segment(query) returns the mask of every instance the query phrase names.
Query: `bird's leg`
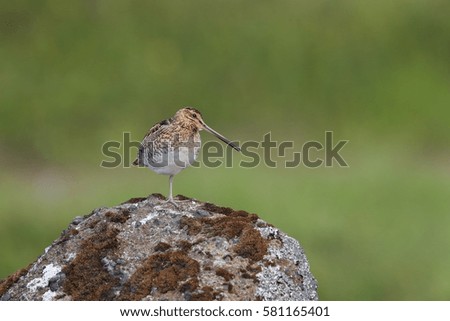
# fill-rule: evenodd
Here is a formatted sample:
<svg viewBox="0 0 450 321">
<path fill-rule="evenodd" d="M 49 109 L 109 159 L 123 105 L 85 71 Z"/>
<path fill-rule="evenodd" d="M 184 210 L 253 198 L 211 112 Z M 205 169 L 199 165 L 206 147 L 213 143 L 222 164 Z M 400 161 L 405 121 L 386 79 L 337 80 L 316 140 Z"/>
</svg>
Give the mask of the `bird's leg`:
<svg viewBox="0 0 450 321">
<path fill-rule="evenodd" d="M 172 191 L 173 181 L 174 175 L 170 175 L 169 180 L 169 196 L 168 200 L 172 202 L 173 202 L 173 195 Z"/>
<path fill-rule="evenodd" d="M 163 200 L 164 205 L 166 203 L 170 203 L 176 207 L 177 208 L 178 208 L 178 204 L 176 203 L 188 202 L 192 201 L 191 199 L 181 200 L 175 200 L 173 197 L 173 191 L 172 193 L 173 187 L 173 180 L 175 175 L 170 175 L 169 178 L 169 196 L 164 202 Z"/>
<path fill-rule="evenodd" d="M 169 178 L 169 195 L 168 199 L 163 203 L 170 203 L 174 205 L 175 207 L 179 207 L 178 206 L 175 201 L 174 202 L 172 190 L 173 182 L 174 175 L 170 175 Z"/>
</svg>

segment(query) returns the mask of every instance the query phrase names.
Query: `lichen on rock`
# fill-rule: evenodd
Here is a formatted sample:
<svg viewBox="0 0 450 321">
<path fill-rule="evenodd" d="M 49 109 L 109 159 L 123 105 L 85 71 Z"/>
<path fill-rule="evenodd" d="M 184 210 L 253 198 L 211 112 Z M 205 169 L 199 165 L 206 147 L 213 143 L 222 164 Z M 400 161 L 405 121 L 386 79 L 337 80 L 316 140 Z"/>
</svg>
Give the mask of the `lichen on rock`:
<svg viewBox="0 0 450 321">
<path fill-rule="evenodd" d="M 308 261 L 298 242 L 262 220 L 257 215 L 186 198 L 176 209 L 172 204 L 163 203 L 161 195 L 155 193 L 147 198 L 135 198 L 112 208 L 100 208 L 83 217 L 76 217 L 70 225 L 35 262 L 0 282 L 0 300 L 318 300 L 317 284 L 309 269 Z"/>
</svg>

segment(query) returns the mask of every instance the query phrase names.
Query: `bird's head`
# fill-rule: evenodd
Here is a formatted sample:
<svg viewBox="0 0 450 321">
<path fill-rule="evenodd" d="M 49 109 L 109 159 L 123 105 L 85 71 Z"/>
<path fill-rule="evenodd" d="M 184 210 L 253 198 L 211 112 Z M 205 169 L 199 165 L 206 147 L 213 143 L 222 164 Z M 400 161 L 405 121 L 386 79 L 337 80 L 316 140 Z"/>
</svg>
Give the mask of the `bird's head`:
<svg viewBox="0 0 450 321">
<path fill-rule="evenodd" d="M 191 107 L 186 107 L 177 111 L 175 115 L 176 120 L 187 123 L 196 127 L 200 130 L 203 129 L 205 124 L 202 118 L 201 112 L 196 109 Z"/>
<path fill-rule="evenodd" d="M 190 124 L 195 126 L 199 130 L 205 130 L 218 138 L 228 145 L 235 149 L 235 150 L 240 151 L 240 147 L 236 144 L 232 142 L 228 139 L 211 128 L 203 121 L 202 114 L 197 109 L 190 107 L 186 107 L 177 111 L 175 115 L 175 119 L 182 122 L 186 122 Z"/>
</svg>

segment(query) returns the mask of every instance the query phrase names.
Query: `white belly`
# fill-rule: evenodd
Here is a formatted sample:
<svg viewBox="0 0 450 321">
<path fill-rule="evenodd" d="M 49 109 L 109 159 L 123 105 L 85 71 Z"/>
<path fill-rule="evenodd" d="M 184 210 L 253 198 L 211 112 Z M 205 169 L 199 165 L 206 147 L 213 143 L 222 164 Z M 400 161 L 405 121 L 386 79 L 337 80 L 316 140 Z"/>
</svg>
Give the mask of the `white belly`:
<svg viewBox="0 0 450 321">
<path fill-rule="evenodd" d="M 151 158 L 147 157 L 144 158 L 144 164 L 148 167 L 153 171 L 159 174 L 168 175 L 177 175 L 180 171 L 193 164 L 197 158 L 200 151 L 200 147 L 186 148 L 188 147 L 180 147 L 175 149 L 172 148 L 168 149 L 166 153 L 152 153 Z"/>
</svg>

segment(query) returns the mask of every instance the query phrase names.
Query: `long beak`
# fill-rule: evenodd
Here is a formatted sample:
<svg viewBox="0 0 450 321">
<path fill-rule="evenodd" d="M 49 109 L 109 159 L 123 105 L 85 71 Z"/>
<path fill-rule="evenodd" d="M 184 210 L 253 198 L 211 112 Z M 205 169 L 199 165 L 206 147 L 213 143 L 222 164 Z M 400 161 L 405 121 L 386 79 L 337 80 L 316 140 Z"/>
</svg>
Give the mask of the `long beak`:
<svg viewBox="0 0 450 321">
<path fill-rule="evenodd" d="M 218 138 L 228 145 L 235 149 L 236 151 L 240 152 L 241 150 L 239 146 L 214 130 L 208 126 L 204 123 L 202 124 L 204 128 L 204 129 Z"/>
</svg>

